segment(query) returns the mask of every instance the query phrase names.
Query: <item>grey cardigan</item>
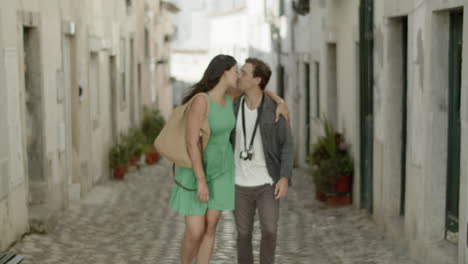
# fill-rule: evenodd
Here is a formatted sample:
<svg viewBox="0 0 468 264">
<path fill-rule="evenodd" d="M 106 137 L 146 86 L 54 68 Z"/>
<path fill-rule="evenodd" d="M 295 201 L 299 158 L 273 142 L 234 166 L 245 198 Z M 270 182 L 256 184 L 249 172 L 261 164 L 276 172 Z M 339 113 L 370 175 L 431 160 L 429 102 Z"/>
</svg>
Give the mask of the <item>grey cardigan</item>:
<svg viewBox="0 0 468 264">
<path fill-rule="evenodd" d="M 275 183 L 282 177 L 288 178 L 291 185 L 292 172 L 294 156 L 293 151 L 293 140 L 290 127 L 287 121 L 282 116 L 278 122 L 275 122 L 276 116 L 276 104 L 269 96 L 265 95 L 265 96 L 261 119 L 259 123 L 260 133 L 262 140 L 267 169 L 268 173 Z M 234 101 L 233 108 L 237 120 L 238 111 L 240 106 L 241 96 Z M 235 148 L 236 128 L 234 128 L 230 138 L 233 148 Z"/>
</svg>

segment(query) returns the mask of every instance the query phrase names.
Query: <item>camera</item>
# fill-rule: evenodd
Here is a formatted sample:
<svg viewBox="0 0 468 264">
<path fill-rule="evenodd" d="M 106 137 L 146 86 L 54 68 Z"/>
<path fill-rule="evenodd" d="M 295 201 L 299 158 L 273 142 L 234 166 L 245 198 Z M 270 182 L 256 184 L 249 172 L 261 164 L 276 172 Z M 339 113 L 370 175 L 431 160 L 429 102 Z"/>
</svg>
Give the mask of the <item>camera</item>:
<svg viewBox="0 0 468 264">
<path fill-rule="evenodd" d="M 241 151 L 240 154 L 240 158 L 244 160 L 252 160 L 254 152 L 253 154 L 253 150 L 249 150 L 247 151 Z"/>
</svg>

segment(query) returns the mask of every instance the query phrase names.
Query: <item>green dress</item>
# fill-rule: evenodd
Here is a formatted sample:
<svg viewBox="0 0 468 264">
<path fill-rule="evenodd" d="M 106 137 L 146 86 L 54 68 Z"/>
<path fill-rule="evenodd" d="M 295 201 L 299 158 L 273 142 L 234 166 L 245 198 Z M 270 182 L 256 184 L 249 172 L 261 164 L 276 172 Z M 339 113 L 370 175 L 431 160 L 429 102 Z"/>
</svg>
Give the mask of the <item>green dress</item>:
<svg viewBox="0 0 468 264">
<path fill-rule="evenodd" d="M 197 198 L 197 192 L 185 190 L 174 184 L 169 204 L 170 208 L 183 215 L 205 215 L 207 209 L 218 210 L 233 210 L 235 205 L 235 189 L 234 174 L 235 164 L 232 147 L 230 140 L 230 134 L 235 125 L 235 118 L 231 98 L 226 95 L 226 103 L 223 105 L 219 105 L 210 98 L 210 104 L 208 118 L 211 133 L 207 146 L 204 152 L 204 165 L 206 178 L 209 191 L 209 201 L 205 204 L 200 202 Z M 193 169 L 176 166 L 176 178 L 183 186 L 193 189 L 197 189 L 197 181 Z"/>
</svg>

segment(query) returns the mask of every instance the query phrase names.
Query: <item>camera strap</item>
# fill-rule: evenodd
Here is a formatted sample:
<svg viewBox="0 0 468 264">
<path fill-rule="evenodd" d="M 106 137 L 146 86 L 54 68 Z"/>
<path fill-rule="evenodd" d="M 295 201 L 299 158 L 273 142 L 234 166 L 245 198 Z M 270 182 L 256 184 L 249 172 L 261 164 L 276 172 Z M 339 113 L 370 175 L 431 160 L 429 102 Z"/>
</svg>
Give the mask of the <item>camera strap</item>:
<svg viewBox="0 0 468 264">
<path fill-rule="evenodd" d="M 257 109 L 257 116 L 254 129 L 251 138 L 249 147 L 248 151 L 253 149 L 253 144 L 254 140 L 261 116 L 264 102 L 264 93 L 262 93 L 262 97 L 260 105 Z M 242 120 L 243 128 L 244 146 L 244 150 L 247 151 L 246 131 L 245 116 L 245 95 L 242 99 Z"/>
</svg>

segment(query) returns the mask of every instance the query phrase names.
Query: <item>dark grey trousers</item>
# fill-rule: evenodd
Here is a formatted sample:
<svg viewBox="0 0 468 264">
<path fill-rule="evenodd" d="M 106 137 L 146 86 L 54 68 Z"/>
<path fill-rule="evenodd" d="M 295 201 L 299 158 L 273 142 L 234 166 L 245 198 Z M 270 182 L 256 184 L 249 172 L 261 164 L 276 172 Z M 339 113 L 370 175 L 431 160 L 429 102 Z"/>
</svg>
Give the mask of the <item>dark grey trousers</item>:
<svg viewBox="0 0 468 264">
<path fill-rule="evenodd" d="M 274 187 L 270 185 L 263 185 L 256 187 L 246 187 L 236 186 L 236 204 L 234 214 L 237 230 L 237 255 L 239 264 L 253 264 L 252 235 L 253 231 L 254 219 L 255 214 L 258 208 L 261 231 L 260 264 L 273 264 L 275 259 L 275 253 L 277 237 L 277 226 L 279 215 L 279 200 L 275 200 L 274 193 Z"/>
</svg>

